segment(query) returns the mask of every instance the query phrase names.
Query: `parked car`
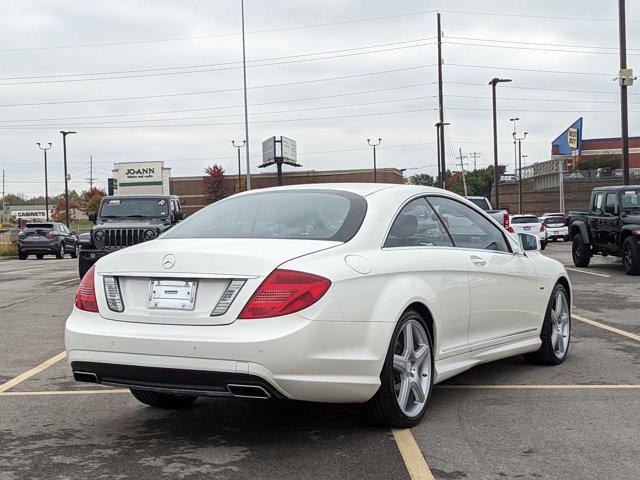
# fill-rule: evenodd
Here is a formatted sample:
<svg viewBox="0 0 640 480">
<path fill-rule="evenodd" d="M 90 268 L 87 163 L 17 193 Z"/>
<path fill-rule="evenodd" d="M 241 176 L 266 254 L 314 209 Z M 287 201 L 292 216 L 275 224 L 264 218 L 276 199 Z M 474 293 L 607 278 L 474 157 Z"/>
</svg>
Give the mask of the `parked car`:
<svg viewBox="0 0 640 480">
<path fill-rule="evenodd" d="M 546 235 L 547 241 L 555 241 L 561 238 L 565 241 L 570 241 L 569 228 L 569 221 L 567 216 L 562 213 L 557 213 L 547 212 L 541 219 L 546 231 Z"/>
<path fill-rule="evenodd" d="M 569 211 L 570 231 L 572 242 L 572 255 L 574 264 L 579 267 L 588 267 L 592 255 L 614 256 L 621 257 L 626 274 L 640 276 L 640 184 L 630 186 L 618 186 L 598 187 L 593 189 L 588 211 Z"/>
<path fill-rule="evenodd" d="M 183 218 L 178 197 L 167 195 L 136 195 L 126 196 L 120 195 L 104 197 L 98 211 L 89 213 L 89 219 L 96 224 L 89 233 L 82 233 L 79 238 L 80 248 L 80 255 L 78 267 L 80 279 L 98 259 L 108 254 L 126 247 L 157 238 L 163 232 L 169 229 Z"/>
<path fill-rule="evenodd" d="M 36 258 L 41 259 L 46 255 L 55 255 L 57 259 L 62 259 L 68 252 L 72 258 L 77 258 L 77 253 L 78 243 L 76 233 L 69 230 L 65 224 L 54 222 L 38 222 L 36 223 L 26 223 L 24 228 L 19 233 L 18 254 L 19 260 L 26 260 L 29 255 L 35 254 Z"/>
<path fill-rule="evenodd" d="M 541 220 L 536 215 L 527 215 L 523 214 L 521 215 L 511 215 L 510 220 L 509 227 L 506 229 L 510 232 L 514 234 L 524 233 L 534 235 L 538 237 L 541 245 L 541 250 L 545 250 L 547 243 L 547 239 L 546 230 Z"/>
<path fill-rule="evenodd" d="M 100 259 L 83 278 L 77 292 L 75 306 L 66 323 L 66 350 L 76 381 L 126 386 L 140 402 L 160 408 L 180 408 L 192 404 L 200 395 L 260 398 L 283 398 L 307 401 L 364 403 L 366 412 L 376 423 L 398 427 L 415 426 L 423 416 L 435 384 L 478 364 L 522 353 L 529 362 L 557 365 L 566 359 L 570 338 L 571 287 L 563 264 L 539 254 L 537 237 L 521 233 L 517 239 L 474 204 L 451 192 L 421 186 L 370 184 L 328 184 L 279 187 L 240 193 L 206 207 L 154 240 L 114 252 Z"/>
<path fill-rule="evenodd" d="M 491 205 L 490 201 L 486 197 L 478 196 L 467 196 L 465 198 L 480 208 L 484 211 L 496 221 L 506 228 L 509 226 L 509 214 L 506 209 L 502 209 L 494 210 Z"/>
</svg>

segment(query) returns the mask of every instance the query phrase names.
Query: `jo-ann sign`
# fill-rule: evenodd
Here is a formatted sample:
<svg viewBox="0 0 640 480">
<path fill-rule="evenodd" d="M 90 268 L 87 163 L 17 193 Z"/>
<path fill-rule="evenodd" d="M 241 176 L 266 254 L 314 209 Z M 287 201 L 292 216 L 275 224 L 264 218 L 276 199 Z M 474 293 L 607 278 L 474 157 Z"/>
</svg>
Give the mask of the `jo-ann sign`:
<svg viewBox="0 0 640 480">
<path fill-rule="evenodd" d="M 116 165 L 117 169 L 116 177 L 118 181 L 119 186 L 136 185 L 162 185 L 162 162 L 137 162 L 135 163 L 120 163 Z"/>
</svg>

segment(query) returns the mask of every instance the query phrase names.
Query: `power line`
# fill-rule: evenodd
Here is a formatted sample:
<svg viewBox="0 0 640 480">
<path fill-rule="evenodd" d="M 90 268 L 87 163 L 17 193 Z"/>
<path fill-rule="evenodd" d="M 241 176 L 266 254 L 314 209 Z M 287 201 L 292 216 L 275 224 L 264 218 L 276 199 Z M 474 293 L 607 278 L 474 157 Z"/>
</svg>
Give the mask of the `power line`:
<svg viewBox="0 0 640 480">
<path fill-rule="evenodd" d="M 611 104 L 620 104 L 616 101 L 596 100 L 589 99 L 581 100 L 566 99 L 530 98 L 502 97 L 502 95 L 499 99 L 499 101 L 507 100 L 512 101 L 528 101 L 543 102 L 566 103 L 588 103 Z M 448 97 L 457 98 L 464 98 L 483 99 L 490 100 L 492 96 L 464 95 L 456 95 L 450 94 L 444 96 Z"/>
<path fill-rule="evenodd" d="M 81 82 L 120 79 L 139 78 L 182 75 L 235 70 L 243 68 L 240 66 L 232 66 L 234 67 L 212 68 L 208 68 L 196 70 L 172 72 L 150 73 L 127 75 L 118 75 L 96 78 L 81 78 L 57 80 L 43 80 L 19 82 L 12 82 L 0 83 L 0 86 L 43 84 Z M 264 67 L 278 65 L 307 62 L 369 54 L 407 49 L 431 45 L 433 43 L 422 43 L 420 44 L 374 50 L 363 52 L 348 53 L 307 59 L 301 59 L 267 63 L 256 65 L 248 65 L 247 68 Z"/>
<path fill-rule="evenodd" d="M 168 110 L 158 111 L 100 115 L 84 116 L 37 118 L 5 120 L 0 120 L 0 123 L 43 121 L 72 120 L 98 118 L 106 118 L 150 115 L 174 113 L 187 113 L 199 111 L 213 110 L 235 108 L 242 108 L 243 104 L 236 105 L 214 106 L 191 109 Z M 313 100 L 324 99 L 383 92 L 424 86 L 433 85 L 434 82 L 421 83 L 384 88 L 337 94 L 319 96 L 289 99 L 265 102 L 250 103 L 249 106 L 258 106 L 298 102 Z"/>
<path fill-rule="evenodd" d="M 234 36 L 240 35 L 241 32 L 226 33 L 196 36 L 178 37 L 160 39 L 140 40 L 98 43 L 56 46 L 38 47 L 30 47 L 10 49 L 0 49 L 0 53 L 5 52 L 14 52 L 61 49 L 84 48 L 131 45 L 139 44 L 194 40 Z M 431 14 L 436 12 L 432 10 L 430 11 L 422 11 L 384 16 L 333 22 L 285 27 L 267 29 L 251 31 L 246 32 L 246 34 L 259 34 L 311 28 L 316 28 L 357 23 L 363 23 L 405 17 Z"/>
<path fill-rule="evenodd" d="M 226 62 L 203 64 L 151 68 L 131 70 L 124 70 L 76 73 L 72 73 L 49 75 L 26 76 L 16 77 L 1 77 L 0 81 L 13 80 L 23 80 L 53 78 L 58 78 L 74 76 L 111 75 L 129 73 L 141 73 L 180 69 L 203 68 L 233 65 L 241 65 L 242 61 L 234 61 L 230 62 Z M 419 42 L 430 40 L 430 38 L 420 38 L 403 41 L 370 45 L 345 49 L 330 50 L 285 56 L 261 58 L 259 59 L 247 60 L 247 63 L 251 63 L 278 60 L 283 60 L 300 57 L 318 55 L 347 52 L 366 49 L 399 45 L 408 43 Z"/>
<path fill-rule="evenodd" d="M 299 109 L 280 110 L 263 112 L 254 112 L 251 116 L 260 115 L 266 115 L 307 111 L 354 107 L 357 106 L 366 106 L 427 99 L 435 98 L 435 94 L 428 96 L 422 96 L 389 100 L 383 100 L 371 102 L 363 102 L 357 103 L 316 107 L 307 107 Z M 89 125 L 102 125 L 147 122 L 161 122 L 181 120 L 191 120 L 217 118 L 242 117 L 243 113 L 236 114 L 214 115 L 208 115 L 188 117 L 165 118 L 153 119 L 131 120 L 120 120 L 93 122 L 77 123 L 69 123 L 61 124 L 58 126 L 81 127 Z M 18 124 L 10 124 L 5 127 L 23 126 Z M 39 125 L 30 125 L 34 127 Z"/>
<path fill-rule="evenodd" d="M 484 44 L 465 42 L 456 42 L 446 41 L 445 43 L 449 45 L 468 46 L 495 48 L 538 51 L 559 52 L 589 54 L 608 55 L 619 55 L 615 52 L 606 52 L 590 51 L 566 49 L 555 49 L 531 47 L 520 46 L 498 45 Z M 628 53 L 631 55 L 640 55 L 640 54 Z"/>
<path fill-rule="evenodd" d="M 219 93 L 226 93 L 236 91 L 242 91 L 242 88 L 229 88 L 224 89 L 204 91 L 166 94 L 126 97 L 121 97 L 97 99 L 72 100 L 43 102 L 22 103 L 12 104 L 0 104 L 0 107 L 34 106 L 41 105 L 50 105 L 103 102 L 114 101 L 123 101 L 145 99 L 186 96 Z M 288 82 L 273 84 L 267 84 L 248 87 L 248 89 L 258 89 L 307 84 L 346 79 L 357 78 L 368 76 L 409 71 L 414 70 L 433 67 L 436 64 L 428 64 L 373 72 L 333 77 L 292 82 Z"/>
<path fill-rule="evenodd" d="M 560 92 L 579 93 L 600 94 L 615 95 L 619 95 L 618 92 L 586 90 L 568 89 L 549 88 L 539 87 L 520 86 L 509 85 L 501 88 L 508 89 L 519 89 L 539 91 L 551 91 Z M 486 84 L 482 83 L 465 82 L 457 81 L 447 81 L 444 83 L 463 85 L 475 86 L 479 86 L 486 87 Z M 640 95 L 640 94 L 630 94 L 633 95 Z"/>
<path fill-rule="evenodd" d="M 503 40 L 461 36 L 449 36 L 445 37 L 448 38 L 487 42 L 506 43 L 527 45 L 548 46 L 554 46 L 566 48 L 582 48 L 601 49 L 618 50 L 619 46 L 602 46 L 594 45 L 572 44 L 559 43 L 539 42 L 530 42 L 514 40 Z M 640 49 L 629 49 L 632 50 L 640 50 Z"/>
<path fill-rule="evenodd" d="M 468 15 L 493 16 L 502 17 L 529 18 L 559 20 L 585 21 L 604 22 L 617 22 L 617 19 L 586 17 L 553 16 L 545 15 L 525 14 L 503 13 L 499 13 L 479 11 L 439 10 L 444 13 Z M 640 22 L 639 20 L 627 20 L 631 22 Z"/>
<path fill-rule="evenodd" d="M 611 77 L 612 75 L 608 73 L 589 72 L 567 71 L 548 70 L 538 69 L 532 69 L 513 67 L 504 67 L 484 65 L 463 64 L 451 63 L 446 64 L 450 66 L 470 68 L 475 68 L 497 70 L 520 71 L 542 73 L 562 74 L 579 75 L 585 75 L 602 76 Z"/>
</svg>

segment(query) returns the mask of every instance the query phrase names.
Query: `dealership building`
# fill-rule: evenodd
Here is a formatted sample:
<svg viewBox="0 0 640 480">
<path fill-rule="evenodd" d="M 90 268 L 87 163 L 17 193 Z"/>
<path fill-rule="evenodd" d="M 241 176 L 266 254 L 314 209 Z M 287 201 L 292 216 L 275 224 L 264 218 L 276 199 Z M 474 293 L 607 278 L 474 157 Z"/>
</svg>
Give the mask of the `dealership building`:
<svg viewBox="0 0 640 480">
<path fill-rule="evenodd" d="M 129 162 L 115 163 L 113 169 L 113 179 L 115 179 L 113 193 L 123 195 L 149 194 L 164 195 L 170 194 L 170 186 L 171 168 L 164 166 L 164 162 L 160 161 L 154 161 L 150 162 Z"/>
<path fill-rule="evenodd" d="M 569 170 L 580 169 L 580 162 L 591 157 L 605 155 L 621 155 L 622 151 L 622 137 L 604 138 L 583 139 L 583 118 L 580 117 L 553 141 L 551 151 L 552 159 L 561 159 L 565 160 L 565 170 Z M 630 169 L 638 169 L 640 172 L 640 137 L 636 136 L 634 137 L 629 137 L 629 155 Z"/>
</svg>

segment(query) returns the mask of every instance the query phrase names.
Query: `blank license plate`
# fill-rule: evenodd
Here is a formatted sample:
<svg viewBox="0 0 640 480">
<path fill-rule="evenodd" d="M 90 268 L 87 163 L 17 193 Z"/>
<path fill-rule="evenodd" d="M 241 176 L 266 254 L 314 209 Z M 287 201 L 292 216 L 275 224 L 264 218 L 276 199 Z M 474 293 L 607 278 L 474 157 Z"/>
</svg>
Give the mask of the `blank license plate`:
<svg viewBox="0 0 640 480">
<path fill-rule="evenodd" d="M 531 230 L 531 227 L 524 227 L 524 230 L 529 231 L 527 230 Z"/>
<path fill-rule="evenodd" d="M 197 285 L 197 281 L 167 280 L 153 280 L 150 284 L 147 307 L 153 309 L 190 310 L 194 310 Z"/>
</svg>

